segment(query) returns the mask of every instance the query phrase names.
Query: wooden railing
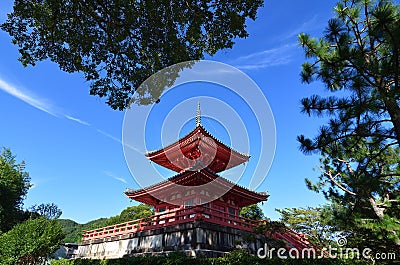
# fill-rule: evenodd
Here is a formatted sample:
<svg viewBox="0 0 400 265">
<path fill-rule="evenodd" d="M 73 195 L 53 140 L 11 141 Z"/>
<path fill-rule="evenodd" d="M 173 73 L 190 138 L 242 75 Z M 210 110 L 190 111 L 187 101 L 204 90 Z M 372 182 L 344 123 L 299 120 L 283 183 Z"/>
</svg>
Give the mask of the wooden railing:
<svg viewBox="0 0 400 265">
<path fill-rule="evenodd" d="M 158 229 L 167 226 L 171 226 L 184 223 L 192 222 L 198 220 L 202 220 L 208 222 L 239 229 L 247 231 L 253 231 L 253 227 L 255 227 L 261 222 L 234 215 L 207 207 L 203 206 L 194 206 L 192 207 L 180 208 L 163 213 L 158 214 L 145 218 L 134 220 L 127 222 L 96 229 L 87 231 L 85 229 L 84 232 L 82 241 L 85 241 L 123 235 L 141 231 Z"/>
<path fill-rule="evenodd" d="M 305 235 L 302 235 L 295 232 L 291 230 L 287 230 L 283 232 L 277 232 L 272 235 L 272 238 L 285 241 L 287 243 L 286 246 L 287 249 L 295 248 L 299 250 L 306 248 L 315 247 L 313 248 L 319 249 L 319 248 L 313 245 L 306 239 Z"/>
<path fill-rule="evenodd" d="M 141 231 L 152 230 L 164 227 L 201 220 L 207 222 L 251 232 L 261 223 L 269 222 L 266 220 L 253 220 L 234 215 L 204 206 L 194 206 L 192 207 L 180 208 L 148 217 L 127 222 L 87 231 L 84 230 L 82 242 L 98 239 L 101 239 L 128 234 Z M 282 231 L 278 231 L 268 236 L 272 237 L 272 238 L 285 241 L 287 249 L 295 248 L 301 251 L 303 249 L 312 247 L 316 249 L 320 248 L 311 244 L 304 235 L 301 235 L 289 229 Z"/>
</svg>

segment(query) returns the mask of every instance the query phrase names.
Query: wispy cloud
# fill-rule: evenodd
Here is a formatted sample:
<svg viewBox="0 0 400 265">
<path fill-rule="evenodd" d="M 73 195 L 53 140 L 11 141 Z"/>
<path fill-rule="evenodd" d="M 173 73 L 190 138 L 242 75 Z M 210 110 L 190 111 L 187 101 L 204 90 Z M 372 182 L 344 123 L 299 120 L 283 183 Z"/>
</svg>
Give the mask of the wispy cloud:
<svg viewBox="0 0 400 265">
<path fill-rule="evenodd" d="M 20 88 L 10 83 L 9 83 L 2 79 L 0 79 L 0 89 L 9 94 L 27 103 L 32 106 L 53 116 L 58 117 L 59 117 L 59 115 L 56 110 L 55 110 L 53 105 L 46 100 L 39 97 L 35 95 L 31 92 L 25 89 Z"/>
<path fill-rule="evenodd" d="M 277 40 L 281 41 L 285 41 L 289 40 L 294 39 L 297 41 L 297 36 L 301 33 L 305 32 L 306 33 L 311 33 L 316 31 L 321 32 L 323 28 L 324 28 L 326 23 L 322 17 L 318 15 L 315 15 L 312 17 L 300 24 L 295 28 L 287 32 L 285 32 L 281 35 L 277 37 Z"/>
<path fill-rule="evenodd" d="M 124 178 L 115 176 L 115 174 L 112 174 L 114 173 L 108 171 L 104 171 L 104 174 L 117 180 L 126 184 L 127 184 L 127 182 Z"/>
<path fill-rule="evenodd" d="M 47 99 L 40 97 L 36 95 L 32 92 L 27 89 L 20 86 L 17 86 L 0 78 L 0 89 L 9 94 L 23 101 L 37 109 L 38 109 L 58 118 L 62 118 L 63 117 L 67 119 L 78 123 L 83 125 L 90 126 L 89 123 L 80 119 L 63 113 L 63 111 L 58 108 Z"/>
<path fill-rule="evenodd" d="M 91 126 L 91 124 L 79 118 L 75 117 L 71 115 L 65 114 L 66 112 L 57 107 L 48 100 L 38 96 L 33 93 L 25 88 L 12 84 L 0 78 L 0 90 L 1 90 L 23 101 L 37 109 L 38 109 L 58 118 L 64 118 L 85 126 Z M 99 129 L 96 129 L 98 133 L 100 133 L 105 136 L 121 144 L 123 144 L 121 140 Z M 139 150 L 138 148 L 131 146 L 125 144 L 125 146 L 131 149 L 141 153 L 141 154 L 145 152 L 144 150 Z"/>
<path fill-rule="evenodd" d="M 325 24 L 322 17 L 318 15 L 314 15 L 314 16 L 305 21 L 301 24 L 294 28 L 282 33 L 282 35 L 276 37 L 274 43 L 283 43 L 282 45 L 275 48 L 267 49 L 249 54 L 238 58 L 229 63 L 242 70 L 256 70 L 275 66 L 284 65 L 291 63 L 296 50 L 299 46 L 297 43 L 297 37 L 299 33 L 306 32 L 321 31 Z"/>
<path fill-rule="evenodd" d="M 295 50 L 296 44 L 286 44 L 282 46 L 276 48 L 264 50 L 259 52 L 257 52 L 240 57 L 230 63 L 234 65 L 238 68 L 244 70 L 255 70 L 270 67 L 287 64 L 291 62 L 294 50 Z"/>
<path fill-rule="evenodd" d="M 141 154 L 144 154 L 145 152 L 145 150 L 141 150 L 138 148 L 127 144 L 122 142 L 119 138 L 115 137 L 108 133 L 103 131 L 104 130 L 97 129 L 97 133 L 98 132 L 111 139 L 121 144 L 126 147 L 135 151 Z"/>
<path fill-rule="evenodd" d="M 110 134 L 99 129 L 97 129 L 97 133 L 98 132 L 111 139 L 117 142 L 122 144 L 122 141 L 116 137 L 115 137 Z"/>
<path fill-rule="evenodd" d="M 77 122 L 83 125 L 90 126 L 90 125 L 89 123 L 78 118 L 73 117 L 68 115 L 65 115 L 65 118 L 69 119 L 69 120 Z"/>
</svg>

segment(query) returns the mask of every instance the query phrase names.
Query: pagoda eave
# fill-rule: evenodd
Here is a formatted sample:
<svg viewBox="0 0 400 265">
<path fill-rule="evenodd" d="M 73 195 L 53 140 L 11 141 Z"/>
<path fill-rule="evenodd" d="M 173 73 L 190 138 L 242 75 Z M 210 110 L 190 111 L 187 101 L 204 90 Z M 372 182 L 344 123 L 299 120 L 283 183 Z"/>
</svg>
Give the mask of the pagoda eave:
<svg viewBox="0 0 400 265">
<path fill-rule="evenodd" d="M 162 166 L 177 172 L 181 172 L 190 168 L 199 161 L 209 169 L 217 173 L 244 163 L 249 160 L 250 156 L 236 151 L 227 146 L 218 140 L 207 131 L 200 125 L 199 125 L 190 133 L 179 140 L 164 148 L 155 151 L 149 152 L 145 154 L 148 159 Z"/>
<path fill-rule="evenodd" d="M 216 199 L 222 196 L 231 198 L 237 202 L 236 204 L 241 207 L 246 206 L 267 200 L 269 196 L 266 192 L 255 192 L 247 189 L 216 175 L 216 174 L 205 169 L 194 172 L 192 171 L 187 171 L 177 175 L 155 185 L 145 188 L 137 190 L 126 190 L 125 195 L 131 199 L 152 205 L 156 205 L 159 201 L 171 196 L 173 194 L 180 192 L 185 192 L 188 190 L 207 190 L 210 194 L 210 198 Z"/>
</svg>

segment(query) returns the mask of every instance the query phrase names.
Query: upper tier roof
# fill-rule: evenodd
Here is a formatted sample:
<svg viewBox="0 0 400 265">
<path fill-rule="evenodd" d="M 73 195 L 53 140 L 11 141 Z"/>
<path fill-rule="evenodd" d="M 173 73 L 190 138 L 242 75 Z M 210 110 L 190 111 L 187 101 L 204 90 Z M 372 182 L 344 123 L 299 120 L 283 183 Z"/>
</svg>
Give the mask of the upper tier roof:
<svg viewBox="0 0 400 265">
<path fill-rule="evenodd" d="M 196 128 L 188 134 L 179 140 L 159 150 L 149 152 L 145 154 L 148 159 L 162 166 L 177 172 L 182 172 L 186 170 L 196 170 L 206 168 L 214 172 L 219 172 L 231 168 L 248 161 L 251 156 L 237 152 L 221 142 L 213 136 L 198 122 Z"/>
</svg>

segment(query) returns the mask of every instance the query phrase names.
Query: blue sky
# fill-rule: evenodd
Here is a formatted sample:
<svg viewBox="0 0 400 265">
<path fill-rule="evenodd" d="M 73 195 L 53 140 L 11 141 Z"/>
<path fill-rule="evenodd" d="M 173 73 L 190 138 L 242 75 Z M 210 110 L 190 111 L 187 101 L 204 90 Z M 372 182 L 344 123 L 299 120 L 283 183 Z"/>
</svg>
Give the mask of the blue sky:
<svg viewBox="0 0 400 265">
<path fill-rule="evenodd" d="M 103 99 L 89 95 L 89 85 L 80 74 L 68 74 L 60 71 L 57 65 L 48 61 L 38 63 L 35 67 L 24 68 L 17 60 L 19 56 L 16 47 L 12 46 L 10 36 L 0 31 L 0 107 L 1 115 L 0 146 L 9 147 L 19 160 L 25 160 L 33 185 L 25 201 L 25 207 L 44 202 L 54 202 L 63 210 L 62 218 L 69 218 L 81 223 L 97 218 L 115 215 L 132 203 L 122 194 L 126 188 L 139 188 L 125 161 L 121 140 L 125 112 L 114 111 L 105 104 Z M 251 77 L 261 89 L 268 101 L 275 119 L 277 136 L 275 156 L 271 169 L 263 182 L 256 191 L 268 191 L 271 196 L 262 207 L 266 215 L 273 219 L 279 218 L 274 208 L 315 206 L 324 203 L 322 195 L 309 191 L 304 184 L 304 178 L 316 179 L 318 171 L 312 170 L 318 166 L 318 156 L 305 156 L 298 149 L 297 134 L 313 136 L 323 121 L 300 114 L 300 98 L 325 91 L 321 83 L 301 84 L 299 74 L 301 65 L 305 60 L 303 51 L 297 43 L 297 34 L 304 31 L 318 37 L 322 34 L 328 19 L 333 16 L 333 7 L 337 1 L 306 0 L 301 1 L 283 0 L 270 0 L 260 9 L 256 22 L 248 21 L 249 38 L 236 41 L 233 49 L 221 51 L 214 56 L 206 58 L 235 66 Z M 177 89 L 165 95 L 154 114 L 164 117 L 181 101 L 201 96 L 208 96 L 223 101 L 238 112 L 247 115 L 245 106 L 229 98 L 223 89 L 202 88 L 199 83 L 195 94 Z M 203 124 L 212 134 L 229 144 L 229 132 L 211 119 L 203 118 Z M 184 135 L 194 126 L 193 118 L 177 127 L 165 141 Z M 3 22 L 12 8 L 12 0 L 0 1 L 0 21 Z M 146 129 L 147 135 L 160 136 L 161 125 L 154 124 Z M 250 152 L 260 152 L 256 141 L 251 141 Z M 156 144 L 161 142 L 159 137 L 148 145 L 150 149 L 161 147 Z M 205 104 L 203 112 L 212 116 L 212 107 Z M 252 119 L 243 118 L 246 127 L 253 128 Z M 239 184 L 248 185 L 249 174 Z M 197 104 L 193 103 L 192 113 L 194 118 Z M 170 172 L 160 170 L 167 176 L 174 175 Z M 257 159 L 257 154 L 251 153 L 253 159 Z M 207 90 L 218 91 L 216 95 Z"/>
</svg>

